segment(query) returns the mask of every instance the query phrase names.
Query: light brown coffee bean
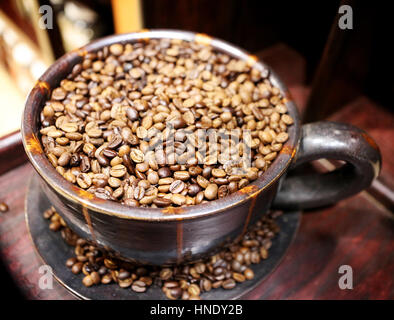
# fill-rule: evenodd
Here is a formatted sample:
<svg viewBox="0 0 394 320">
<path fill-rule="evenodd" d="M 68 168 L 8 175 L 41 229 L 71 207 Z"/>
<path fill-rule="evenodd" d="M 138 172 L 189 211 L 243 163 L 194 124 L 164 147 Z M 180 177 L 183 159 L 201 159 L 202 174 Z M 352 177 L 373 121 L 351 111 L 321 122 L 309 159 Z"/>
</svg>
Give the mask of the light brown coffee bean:
<svg viewBox="0 0 394 320">
<path fill-rule="evenodd" d="M 130 150 L 130 156 L 131 160 L 135 162 L 136 163 L 140 163 L 144 161 L 144 155 L 141 150 L 134 148 Z"/>
<path fill-rule="evenodd" d="M 132 285 L 132 287 L 131 287 L 134 292 L 141 293 L 145 292 L 147 288 L 146 287 L 146 283 L 142 281 L 138 280 L 139 281 L 135 281 Z"/>
<path fill-rule="evenodd" d="M 121 164 L 120 164 L 113 166 L 110 170 L 110 175 L 113 177 L 119 178 L 124 176 L 127 172 L 127 170 L 125 166 Z"/>
<path fill-rule="evenodd" d="M 179 180 L 174 180 L 171 184 L 169 188 L 169 191 L 174 194 L 176 194 L 180 193 L 184 190 L 185 186 L 185 183 L 183 181 Z"/>
<path fill-rule="evenodd" d="M 182 205 L 186 204 L 186 197 L 184 195 L 180 194 L 173 194 L 171 198 L 172 203 L 178 205 L 178 206 L 182 206 Z"/>
<path fill-rule="evenodd" d="M 208 185 L 205 190 L 204 193 L 205 198 L 209 200 L 213 200 L 216 199 L 218 191 L 218 186 L 215 184 L 208 184 Z"/>
</svg>

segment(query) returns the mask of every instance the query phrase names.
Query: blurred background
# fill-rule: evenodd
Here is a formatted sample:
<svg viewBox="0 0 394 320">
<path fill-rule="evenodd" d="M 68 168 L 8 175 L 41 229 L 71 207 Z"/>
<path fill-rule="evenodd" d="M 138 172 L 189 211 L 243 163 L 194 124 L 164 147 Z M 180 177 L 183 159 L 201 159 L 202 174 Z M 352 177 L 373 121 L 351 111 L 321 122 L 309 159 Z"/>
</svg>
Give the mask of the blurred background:
<svg viewBox="0 0 394 320">
<path fill-rule="evenodd" d="M 390 106 L 390 100 L 393 89 L 393 80 L 381 82 L 386 74 L 393 71 L 387 62 L 391 60 L 387 39 L 389 18 L 384 6 L 367 4 L 357 1 L 323 1 L 318 4 L 311 1 L 294 1 L 290 2 L 235 0 L 78 0 L 0 0 L 0 46 L 1 112 L 5 112 L 0 121 L 0 136 L 19 129 L 19 121 L 25 97 L 43 71 L 58 57 L 97 38 L 115 33 L 131 32 L 144 28 L 171 28 L 197 31 L 224 39 L 257 54 L 273 66 L 290 86 L 296 82 L 299 87 L 294 93 L 301 110 L 306 110 L 305 119 L 309 121 L 326 117 L 336 111 L 359 95 L 364 94 L 385 106 Z M 338 26 L 338 8 L 344 4 L 353 7 L 353 30 L 341 30 Z M 40 17 L 48 12 L 39 9 L 49 5 L 52 9 L 53 19 L 52 29 L 41 29 L 39 25 Z"/>
<path fill-rule="evenodd" d="M 116 33 L 132 32 L 145 28 L 167 28 L 189 30 L 221 38 L 237 45 L 258 56 L 275 70 L 286 84 L 301 113 L 304 123 L 326 119 L 350 123 L 364 129 L 377 141 L 383 156 L 383 168 L 380 176 L 367 192 L 378 208 L 384 207 L 394 213 L 394 161 L 392 143 L 394 139 L 394 109 L 392 99 L 394 88 L 392 42 L 393 33 L 391 11 L 388 3 L 352 0 L 306 1 L 197 0 L 0 0 L 0 164 L 1 174 L 26 161 L 18 130 L 26 96 L 37 80 L 50 64 L 66 52 L 79 47 L 97 38 Z M 344 5 L 351 6 L 353 21 L 352 29 L 340 29 L 338 22 L 342 15 L 338 9 Z M 52 14 L 51 28 L 40 28 L 40 22 L 48 12 L 48 7 Z M 331 170 L 335 164 L 320 160 L 320 166 L 325 170 Z M 3 268 L 0 263 L 0 275 Z M 10 151 L 14 156 L 10 159 Z"/>
</svg>

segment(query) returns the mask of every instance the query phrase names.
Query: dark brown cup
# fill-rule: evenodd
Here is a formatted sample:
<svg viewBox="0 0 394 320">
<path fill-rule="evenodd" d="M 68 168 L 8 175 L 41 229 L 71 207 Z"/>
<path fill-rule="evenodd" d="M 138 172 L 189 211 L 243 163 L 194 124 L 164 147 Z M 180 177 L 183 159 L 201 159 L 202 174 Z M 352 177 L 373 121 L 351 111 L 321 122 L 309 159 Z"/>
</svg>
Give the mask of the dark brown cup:
<svg viewBox="0 0 394 320">
<path fill-rule="evenodd" d="M 131 208 L 115 202 L 100 199 L 65 180 L 50 164 L 41 147 L 39 135 L 39 115 L 51 89 L 56 87 L 71 71 L 74 65 L 82 61 L 84 55 L 114 43 L 125 43 L 157 38 L 173 38 L 208 43 L 215 48 L 237 58 L 245 60 L 261 70 L 269 68 L 250 54 L 226 42 L 205 35 L 173 30 L 155 30 L 135 33 L 110 36 L 99 40 L 63 56 L 52 65 L 39 80 L 28 96 L 22 122 L 22 133 L 24 146 L 30 161 L 42 179 L 41 188 L 69 226 L 80 236 L 91 240 L 128 260 L 157 265 L 169 264 L 199 259 L 246 231 L 248 226 L 255 222 L 273 206 L 284 209 L 309 208 L 331 204 L 355 194 L 368 187 L 379 174 L 381 163 L 381 157 L 377 145 L 367 133 L 350 125 L 331 122 L 318 122 L 301 126 L 296 107 L 283 83 L 274 72 L 270 70 L 270 81 L 279 88 L 287 99 L 286 104 L 290 114 L 295 121 L 289 128 L 289 138 L 275 161 L 261 177 L 246 187 L 224 198 L 206 203 L 189 207 L 149 208 Z M 347 163 L 342 167 L 330 173 L 305 176 L 293 175 L 285 180 L 286 173 L 298 164 L 321 158 L 342 160 Z"/>
</svg>

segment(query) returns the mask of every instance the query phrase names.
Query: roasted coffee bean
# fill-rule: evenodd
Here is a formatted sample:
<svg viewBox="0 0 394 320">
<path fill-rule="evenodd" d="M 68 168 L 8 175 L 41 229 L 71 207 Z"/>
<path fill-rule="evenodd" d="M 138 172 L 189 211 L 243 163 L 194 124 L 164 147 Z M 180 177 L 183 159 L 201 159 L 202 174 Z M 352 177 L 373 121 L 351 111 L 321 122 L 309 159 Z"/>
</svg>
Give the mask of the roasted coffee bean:
<svg viewBox="0 0 394 320">
<path fill-rule="evenodd" d="M 131 161 L 130 155 L 128 154 L 124 154 L 122 157 L 123 164 L 127 169 L 128 172 L 132 174 L 133 172 L 134 174 L 134 170 L 133 165 Z"/>
<path fill-rule="evenodd" d="M 232 279 L 228 279 L 224 281 L 223 280 L 222 287 L 227 290 L 233 289 L 236 285 L 236 282 Z"/>
<path fill-rule="evenodd" d="M 1 202 L 0 205 L 0 212 L 4 213 L 8 211 L 9 209 L 8 205 L 4 202 Z"/>
<path fill-rule="evenodd" d="M 200 299 L 200 294 L 221 287 L 227 290 L 233 289 L 239 283 L 255 278 L 254 273 L 246 264 L 250 263 L 255 264 L 260 262 L 262 258 L 267 257 L 268 249 L 264 246 L 267 242 L 272 243 L 271 239 L 279 230 L 273 219 L 276 213 L 265 216 L 249 229 L 247 233 L 237 239 L 233 244 L 226 246 L 218 253 L 204 260 L 191 265 L 185 264 L 169 267 L 139 267 L 129 262 L 119 261 L 113 258 L 106 258 L 107 253 L 98 249 L 92 244 L 81 238 L 75 239 L 71 245 L 75 247 L 76 256 L 66 260 L 66 265 L 75 274 L 83 273 L 82 283 L 87 286 L 116 282 L 121 289 L 130 287 L 135 292 L 144 292 L 152 285 L 162 286 L 163 293 L 170 299 Z M 45 211 L 43 215 L 53 223 L 58 223 L 64 241 L 75 235 L 56 212 L 54 208 Z"/>
<path fill-rule="evenodd" d="M 198 178 L 197 179 L 196 181 L 199 186 L 204 189 L 208 187 L 209 183 L 209 181 L 204 177 L 200 175 L 196 177 Z"/>
<path fill-rule="evenodd" d="M 81 262 L 77 262 L 72 266 L 71 270 L 73 274 L 78 274 L 82 271 L 83 263 Z"/>
<path fill-rule="evenodd" d="M 218 193 L 218 186 L 215 184 L 208 184 L 208 185 L 205 190 L 204 193 L 205 198 L 209 200 L 212 200 L 216 198 Z"/>
<path fill-rule="evenodd" d="M 192 295 L 197 296 L 201 295 L 200 294 L 200 288 L 195 284 L 191 284 L 188 289 L 188 293 L 192 296 Z"/>
<path fill-rule="evenodd" d="M 136 163 L 140 163 L 144 161 L 144 155 L 142 151 L 138 149 L 134 148 L 132 150 L 131 148 L 130 156 L 131 160 Z"/>
<path fill-rule="evenodd" d="M 232 276 L 234 280 L 236 280 L 238 282 L 243 282 L 247 279 L 246 278 L 243 274 L 235 272 L 234 272 Z"/>
<path fill-rule="evenodd" d="M 113 149 L 115 149 L 120 146 L 123 140 L 121 136 L 119 135 L 114 135 L 112 139 L 110 140 L 108 144 L 108 148 Z"/>
<path fill-rule="evenodd" d="M 88 275 L 84 277 L 82 281 L 83 284 L 87 287 L 93 286 L 94 285 L 94 281 L 90 275 Z"/>
<path fill-rule="evenodd" d="M 67 166 L 71 159 L 71 154 L 69 152 L 65 152 L 59 157 L 57 162 L 59 166 Z"/>
<path fill-rule="evenodd" d="M 212 288 L 212 283 L 211 281 L 207 279 L 203 279 L 202 282 L 202 289 L 207 292 L 211 290 Z"/>
<path fill-rule="evenodd" d="M 102 284 L 108 284 L 112 282 L 113 280 L 112 276 L 110 275 L 112 274 L 106 274 L 102 276 L 101 281 Z"/>
<path fill-rule="evenodd" d="M 163 167 L 158 170 L 158 174 L 160 178 L 165 178 L 171 176 L 171 170 L 167 167 Z"/>
<path fill-rule="evenodd" d="M 113 166 L 110 170 L 110 174 L 111 176 L 119 178 L 124 176 L 127 172 L 127 170 L 125 166 L 121 164 L 120 164 Z"/>
<path fill-rule="evenodd" d="M 90 276 L 90 277 L 93 282 L 93 284 L 97 284 L 96 285 L 100 283 L 101 282 L 101 278 L 99 274 L 97 274 L 99 273 L 95 271 L 91 273 Z"/>
<path fill-rule="evenodd" d="M 228 195 L 229 193 L 229 189 L 227 185 L 221 185 L 218 189 L 218 197 L 221 198 L 222 198 Z"/>
<path fill-rule="evenodd" d="M 169 191 L 174 194 L 179 193 L 180 193 L 184 190 L 185 186 L 185 183 L 183 181 L 179 180 L 174 180 L 171 184 L 169 188 Z"/>
<path fill-rule="evenodd" d="M 187 199 L 184 195 L 180 194 L 174 194 L 171 196 L 171 200 L 173 204 L 180 206 L 185 205 L 187 201 Z"/>
<path fill-rule="evenodd" d="M 138 293 L 142 293 L 146 291 L 147 288 L 145 287 L 147 286 L 145 282 L 138 280 L 139 281 L 135 281 L 132 285 L 132 290 Z"/>
<path fill-rule="evenodd" d="M 188 180 L 190 177 L 190 175 L 188 171 L 175 171 L 173 175 L 174 179 L 176 179 L 184 181 Z"/>
<path fill-rule="evenodd" d="M 65 179 L 103 199 L 118 201 L 128 206 L 189 206 L 225 197 L 243 188 L 260 177 L 276 159 L 283 146 L 289 139 L 288 128 L 294 121 L 289 114 L 284 94 L 270 82 L 268 69 L 261 70 L 208 45 L 179 40 L 150 39 L 144 42 L 126 43 L 114 43 L 93 53 L 88 53 L 52 91 L 39 116 L 42 147 L 50 162 Z M 158 189 L 135 200 L 134 191 L 127 191 L 128 186 L 136 187 L 140 180 L 149 182 L 150 186 L 142 186 L 145 190 L 152 186 Z M 108 182 L 102 178 L 95 178 L 96 173 L 119 179 Z M 199 129 L 206 129 L 213 134 L 206 137 Z M 172 178 L 171 182 L 164 184 L 159 181 L 164 178 Z M 155 201 L 157 197 L 171 200 Z"/>
<path fill-rule="evenodd" d="M 182 289 L 178 287 L 175 287 L 167 289 L 166 294 L 167 298 L 172 299 L 170 300 L 175 300 L 179 299 L 182 295 Z"/>
<path fill-rule="evenodd" d="M 124 280 L 131 277 L 131 275 L 128 271 L 124 270 L 123 270 L 119 272 L 118 277 L 119 280 Z"/>
<path fill-rule="evenodd" d="M 127 288 L 131 286 L 133 282 L 133 279 L 131 278 L 127 278 L 122 280 L 118 278 L 118 285 L 122 288 Z"/>
<path fill-rule="evenodd" d="M 173 273 L 171 269 L 167 268 L 165 268 L 161 270 L 160 274 L 160 278 L 163 280 L 167 280 L 171 278 Z"/>
<path fill-rule="evenodd" d="M 75 257 L 71 257 L 73 258 L 69 258 L 66 262 L 66 266 L 69 268 L 73 268 L 72 267 L 76 262 L 77 264 L 77 259 Z"/>
<path fill-rule="evenodd" d="M 189 185 L 188 190 L 188 194 L 193 197 L 197 195 L 201 190 L 200 186 L 199 185 L 194 183 L 194 184 Z"/>
<path fill-rule="evenodd" d="M 129 108 L 126 108 L 126 114 L 129 119 L 129 120 L 133 121 L 138 120 L 138 111 L 131 107 L 127 107 Z"/>
<path fill-rule="evenodd" d="M 250 280 L 254 278 L 254 273 L 252 269 L 248 268 L 244 271 L 244 277 L 245 275 L 246 279 Z"/>
<path fill-rule="evenodd" d="M 50 230 L 55 231 L 56 231 L 60 230 L 61 226 L 60 222 L 58 221 L 53 221 L 49 226 Z"/>
</svg>

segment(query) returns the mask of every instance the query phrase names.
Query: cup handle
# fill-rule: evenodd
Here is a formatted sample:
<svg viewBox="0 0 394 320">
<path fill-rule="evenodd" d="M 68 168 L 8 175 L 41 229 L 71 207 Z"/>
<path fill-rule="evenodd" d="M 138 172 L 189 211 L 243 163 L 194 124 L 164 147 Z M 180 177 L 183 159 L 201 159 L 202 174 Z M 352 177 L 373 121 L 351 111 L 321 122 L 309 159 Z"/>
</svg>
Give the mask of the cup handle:
<svg viewBox="0 0 394 320">
<path fill-rule="evenodd" d="M 370 186 L 373 180 L 378 176 L 381 166 L 381 155 L 378 147 L 374 140 L 364 131 L 356 127 L 341 123 L 323 121 L 307 124 L 302 126 L 301 138 L 296 158 L 290 169 L 303 163 L 325 158 L 346 161 L 345 165 L 331 172 L 320 174 L 289 175 L 284 181 L 273 203 L 273 208 L 284 209 L 305 209 L 319 207 L 331 204 L 350 196 L 354 195 Z"/>
</svg>

